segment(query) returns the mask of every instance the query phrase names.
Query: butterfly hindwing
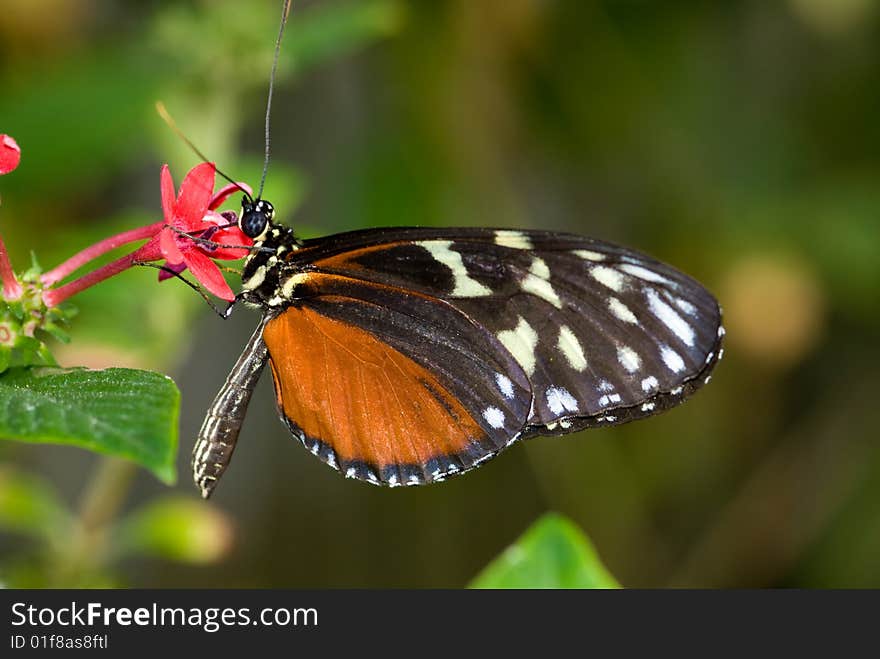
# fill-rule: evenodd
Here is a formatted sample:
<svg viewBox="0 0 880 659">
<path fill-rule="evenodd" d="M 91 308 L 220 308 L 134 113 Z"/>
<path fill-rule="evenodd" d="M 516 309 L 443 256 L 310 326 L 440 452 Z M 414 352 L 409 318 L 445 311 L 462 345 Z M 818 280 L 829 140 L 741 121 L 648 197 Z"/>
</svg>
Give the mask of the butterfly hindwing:
<svg viewBox="0 0 880 659">
<path fill-rule="evenodd" d="M 269 351 L 279 408 L 290 428 L 312 452 L 350 477 L 392 485 L 431 482 L 467 470 L 501 450 L 525 428 L 531 402 L 528 380 L 505 350 L 453 307 L 438 300 L 332 276 L 316 275 L 311 282 L 324 291 L 305 304 L 290 306 L 268 321 L 263 336 Z"/>
</svg>

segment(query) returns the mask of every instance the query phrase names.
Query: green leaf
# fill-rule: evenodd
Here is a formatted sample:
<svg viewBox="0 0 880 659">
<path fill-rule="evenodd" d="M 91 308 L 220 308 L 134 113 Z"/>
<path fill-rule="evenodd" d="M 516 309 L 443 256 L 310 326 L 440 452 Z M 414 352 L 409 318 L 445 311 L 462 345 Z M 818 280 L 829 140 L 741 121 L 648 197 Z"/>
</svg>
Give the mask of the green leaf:
<svg viewBox="0 0 880 659">
<path fill-rule="evenodd" d="M 204 564 L 215 562 L 228 552 L 233 536 L 231 522 L 217 509 L 201 501 L 180 497 L 169 497 L 152 502 L 136 512 L 119 525 L 116 545 L 121 554 L 136 553 L 149 555 L 185 563 Z"/>
<path fill-rule="evenodd" d="M 586 536 L 573 522 L 556 513 L 548 513 L 538 520 L 512 545 L 486 567 L 470 584 L 471 588 L 495 589 L 508 588 L 620 588 L 619 584 L 601 563 L 595 550 Z"/>
<path fill-rule="evenodd" d="M 3 119 L 3 131 L 14 135 L 28 159 L 15 172 L 16 198 L 21 201 L 27 197 L 45 203 L 47 181 L 52 181 L 52 196 L 59 200 L 66 193 L 90 189 L 129 158 L 132 152 L 142 151 L 149 144 L 148 135 L 141 128 L 144 116 L 150 116 L 162 76 L 173 74 L 161 59 L 137 49 L 96 44 L 92 49 L 80 49 L 64 58 L 33 58 L 33 68 L 21 72 L 5 85 L 0 98 L 0 115 Z M 53 121 L 45 121 L 45 112 L 52 113 Z"/>
<path fill-rule="evenodd" d="M 175 462 L 180 394 L 174 382 L 164 375 L 147 371 L 115 368 L 99 371 L 80 369 L 45 369 L 12 369 L 0 376 L 0 436 L 24 442 L 66 444 L 96 452 L 128 459 L 150 470 L 163 482 L 170 484 L 176 479 Z"/>
<path fill-rule="evenodd" d="M 13 532 L 48 537 L 61 526 L 70 522 L 70 515 L 49 483 L 33 476 L 23 474 L 3 466 L 0 470 L 0 529 Z"/>
</svg>

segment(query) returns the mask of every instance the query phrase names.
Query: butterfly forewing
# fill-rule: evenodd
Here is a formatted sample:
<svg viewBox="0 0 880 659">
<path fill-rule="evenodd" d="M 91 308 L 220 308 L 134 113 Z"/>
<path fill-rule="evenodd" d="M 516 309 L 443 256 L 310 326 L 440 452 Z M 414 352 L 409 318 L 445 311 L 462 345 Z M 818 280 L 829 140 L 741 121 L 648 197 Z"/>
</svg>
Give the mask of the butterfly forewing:
<svg viewBox="0 0 880 659">
<path fill-rule="evenodd" d="M 343 234 L 343 243 L 354 243 L 355 249 L 315 259 L 315 266 L 342 276 L 366 280 L 434 296 L 448 302 L 502 342 L 529 376 L 536 403 L 529 424 L 546 425 L 566 417 L 594 417 L 613 422 L 603 411 L 647 403 L 655 394 L 672 392 L 702 375 L 717 357 L 721 313 L 714 298 L 697 281 L 649 257 L 613 245 L 566 234 L 469 229 L 458 232 L 401 229 L 384 231 L 378 237 L 384 242 L 369 244 L 371 231 Z"/>
<path fill-rule="evenodd" d="M 307 241 L 287 255 L 273 295 L 283 309 L 270 324 L 304 328 L 304 309 L 310 313 L 307 335 L 324 350 L 316 355 L 293 331 L 265 331 L 282 413 L 309 448 L 348 475 L 373 482 L 411 484 L 440 479 L 480 463 L 520 437 L 567 432 L 592 425 L 620 423 L 671 407 L 704 383 L 718 358 L 722 333 L 719 304 L 699 283 L 670 267 L 637 252 L 590 239 L 559 233 L 479 229 L 444 230 L 403 228 L 359 231 Z M 346 350 L 346 336 L 357 350 Z"/>
</svg>

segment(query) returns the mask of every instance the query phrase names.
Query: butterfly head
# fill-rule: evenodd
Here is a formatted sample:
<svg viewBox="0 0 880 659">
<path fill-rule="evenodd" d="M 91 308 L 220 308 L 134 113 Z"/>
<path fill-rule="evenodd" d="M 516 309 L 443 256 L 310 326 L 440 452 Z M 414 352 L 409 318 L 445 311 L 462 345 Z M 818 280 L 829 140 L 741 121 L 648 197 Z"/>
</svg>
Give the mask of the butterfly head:
<svg viewBox="0 0 880 659">
<path fill-rule="evenodd" d="M 265 235 L 273 220 L 274 214 L 274 208 L 271 203 L 259 198 L 253 200 L 243 196 L 242 203 L 242 210 L 238 221 L 239 227 L 244 234 L 256 241 L 260 241 Z"/>
</svg>

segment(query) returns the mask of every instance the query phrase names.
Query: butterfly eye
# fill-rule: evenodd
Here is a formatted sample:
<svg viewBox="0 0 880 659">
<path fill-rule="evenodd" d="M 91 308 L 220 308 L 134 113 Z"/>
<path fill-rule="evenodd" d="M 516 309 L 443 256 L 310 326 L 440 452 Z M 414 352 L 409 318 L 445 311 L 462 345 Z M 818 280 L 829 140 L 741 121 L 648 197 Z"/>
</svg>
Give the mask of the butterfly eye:
<svg viewBox="0 0 880 659">
<path fill-rule="evenodd" d="M 274 213 L 274 208 L 271 203 L 263 200 L 258 200 L 254 203 L 250 203 L 245 200 L 242 204 L 242 212 L 239 222 L 239 226 L 243 233 L 251 238 L 256 238 L 264 233 L 268 224 L 272 220 Z"/>
</svg>

